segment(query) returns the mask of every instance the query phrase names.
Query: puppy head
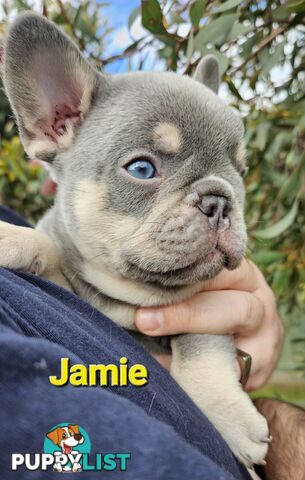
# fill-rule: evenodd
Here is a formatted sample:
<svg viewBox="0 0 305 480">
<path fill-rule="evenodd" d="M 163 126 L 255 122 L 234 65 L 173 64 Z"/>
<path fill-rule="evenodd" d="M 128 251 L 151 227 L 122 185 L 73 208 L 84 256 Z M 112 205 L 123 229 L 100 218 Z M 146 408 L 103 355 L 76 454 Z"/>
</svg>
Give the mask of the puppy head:
<svg viewBox="0 0 305 480">
<path fill-rule="evenodd" d="M 241 175 L 244 168 L 243 147 L 243 125 L 236 113 L 222 102 L 216 94 L 219 80 L 218 66 L 214 57 L 207 57 L 200 62 L 194 79 L 172 73 L 154 73 L 138 72 L 110 77 L 97 73 L 82 56 L 75 46 L 51 22 L 32 14 L 27 14 L 20 17 L 12 27 L 6 43 L 4 73 L 5 86 L 17 119 L 22 140 L 28 154 L 49 163 L 52 173 L 58 184 L 57 206 L 63 227 L 83 259 L 81 270 L 85 279 L 88 264 L 107 270 L 118 277 L 144 283 L 162 289 L 180 289 L 214 276 L 224 268 L 235 269 L 243 258 L 246 241 L 246 232 L 243 217 L 244 192 Z"/>
<path fill-rule="evenodd" d="M 84 442 L 84 438 L 80 433 L 77 425 L 69 425 L 66 427 L 58 427 L 55 429 L 50 431 L 46 435 L 54 444 L 62 448 L 63 451 L 68 454 L 73 450 L 73 447 Z"/>
</svg>

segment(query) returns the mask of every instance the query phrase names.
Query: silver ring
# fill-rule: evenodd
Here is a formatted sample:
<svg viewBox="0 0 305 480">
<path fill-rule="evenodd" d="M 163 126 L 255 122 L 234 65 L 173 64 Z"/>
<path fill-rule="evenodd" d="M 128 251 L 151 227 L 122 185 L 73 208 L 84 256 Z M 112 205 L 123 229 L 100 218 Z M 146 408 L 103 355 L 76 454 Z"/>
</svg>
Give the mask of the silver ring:
<svg viewBox="0 0 305 480">
<path fill-rule="evenodd" d="M 237 359 L 241 372 L 240 380 L 239 380 L 242 385 L 245 386 L 248 380 L 250 374 L 252 362 L 252 358 L 251 355 L 239 349 L 236 349 Z"/>
</svg>

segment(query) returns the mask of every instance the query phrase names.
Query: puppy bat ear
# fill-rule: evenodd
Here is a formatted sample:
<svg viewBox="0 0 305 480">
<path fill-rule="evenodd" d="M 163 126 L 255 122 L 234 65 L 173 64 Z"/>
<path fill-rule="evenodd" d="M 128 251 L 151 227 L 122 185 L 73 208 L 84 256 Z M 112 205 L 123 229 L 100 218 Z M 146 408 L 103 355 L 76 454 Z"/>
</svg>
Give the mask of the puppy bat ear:
<svg viewBox="0 0 305 480">
<path fill-rule="evenodd" d="M 59 441 L 58 434 L 58 428 L 55 428 L 57 429 L 51 431 L 46 434 L 46 435 L 56 446 L 58 443 L 58 439 Z"/>
<path fill-rule="evenodd" d="M 98 74 L 83 57 L 77 47 L 52 23 L 45 18 L 32 13 L 27 13 L 18 17 L 12 26 L 6 40 L 4 51 L 4 85 L 17 120 L 20 134 L 24 147 L 29 156 L 51 161 L 59 151 L 68 147 L 72 142 L 77 128 L 89 111 L 98 81 Z"/>
<path fill-rule="evenodd" d="M 197 67 L 194 75 L 194 79 L 202 83 L 213 91 L 217 94 L 218 92 L 220 81 L 219 64 L 217 58 L 213 55 L 207 55 L 201 59 Z"/>
</svg>

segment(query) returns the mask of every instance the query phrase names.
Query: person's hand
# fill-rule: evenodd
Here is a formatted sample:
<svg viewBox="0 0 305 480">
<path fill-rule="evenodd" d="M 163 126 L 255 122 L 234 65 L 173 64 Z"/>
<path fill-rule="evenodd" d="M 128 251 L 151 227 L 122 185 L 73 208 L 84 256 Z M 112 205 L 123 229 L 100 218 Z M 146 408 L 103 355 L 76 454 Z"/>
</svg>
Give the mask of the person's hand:
<svg viewBox="0 0 305 480">
<path fill-rule="evenodd" d="M 42 184 L 40 190 L 42 195 L 48 196 L 53 195 L 56 193 L 57 187 L 56 183 L 49 178 L 47 178 Z"/>
<path fill-rule="evenodd" d="M 42 184 L 40 189 L 40 193 L 45 196 L 50 196 L 55 194 L 56 192 L 57 186 L 55 182 L 48 177 L 47 177 Z M 31 165 L 41 165 L 41 162 L 37 159 L 33 159 L 29 161 Z"/>
<path fill-rule="evenodd" d="M 246 390 L 250 391 L 261 387 L 268 379 L 274 369 L 282 347 L 284 332 L 283 324 L 277 312 L 274 294 L 268 285 L 259 269 L 250 260 L 243 260 L 239 268 L 233 271 L 224 270 L 214 279 L 206 283 L 204 290 L 195 295 L 191 299 L 174 305 L 155 308 L 139 308 L 136 313 L 136 325 L 139 330 L 147 335 L 155 336 L 170 335 L 181 333 L 224 334 L 230 334 L 234 335 L 236 347 L 252 355 L 252 366 L 250 376 L 246 385 Z M 170 363 L 170 358 L 158 358 L 164 366 L 168 367 Z"/>
<path fill-rule="evenodd" d="M 302 409 L 293 405 L 273 399 L 263 398 L 254 401 L 256 407 L 267 419 L 272 440 L 270 444 L 266 458 L 266 465 L 262 467 L 265 480 L 304 480 L 305 452 L 305 411 Z"/>
</svg>

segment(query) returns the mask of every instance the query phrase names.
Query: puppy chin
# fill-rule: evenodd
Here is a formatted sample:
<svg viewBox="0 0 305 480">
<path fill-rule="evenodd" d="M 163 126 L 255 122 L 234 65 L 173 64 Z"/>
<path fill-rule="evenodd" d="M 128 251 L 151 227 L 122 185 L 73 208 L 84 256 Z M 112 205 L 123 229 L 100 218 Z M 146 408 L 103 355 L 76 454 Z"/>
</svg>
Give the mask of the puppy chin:
<svg viewBox="0 0 305 480">
<path fill-rule="evenodd" d="M 200 258 L 193 262 L 189 265 L 179 268 L 179 264 L 183 263 L 182 258 L 177 258 L 173 263 L 176 267 L 164 271 L 164 263 L 159 265 L 155 265 L 152 272 L 146 264 L 145 259 L 137 259 L 129 260 L 125 263 L 124 276 L 143 283 L 149 284 L 163 288 L 179 288 L 212 279 L 224 269 L 233 270 L 238 267 L 241 262 L 244 255 L 244 251 L 236 252 L 215 249 L 204 258 Z"/>
</svg>

